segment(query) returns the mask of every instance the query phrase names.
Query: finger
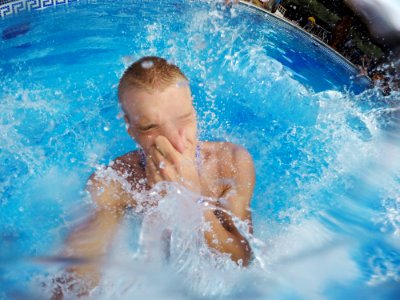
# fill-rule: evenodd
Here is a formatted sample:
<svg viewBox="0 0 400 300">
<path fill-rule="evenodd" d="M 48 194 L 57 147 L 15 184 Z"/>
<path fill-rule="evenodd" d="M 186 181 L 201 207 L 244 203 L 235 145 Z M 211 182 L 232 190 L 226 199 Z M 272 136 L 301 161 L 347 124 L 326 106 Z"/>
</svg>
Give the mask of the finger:
<svg viewBox="0 0 400 300">
<path fill-rule="evenodd" d="M 151 187 L 158 182 L 162 181 L 162 178 L 154 162 L 151 158 L 147 158 L 146 167 L 145 169 L 147 181 L 149 186 Z"/>
<path fill-rule="evenodd" d="M 162 169 L 166 164 L 166 159 L 155 147 L 151 147 L 153 148 L 150 148 L 149 152 L 151 160 L 153 161 L 157 169 Z"/>
<path fill-rule="evenodd" d="M 157 151 L 161 153 L 167 160 L 174 164 L 178 162 L 181 154 L 176 150 L 168 140 L 166 137 L 162 136 L 158 136 L 155 140 L 155 144 Z"/>
<path fill-rule="evenodd" d="M 154 154 L 152 157 L 153 163 L 161 180 L 166 181 L 177 181 L 176 166 L 167 161 L 166 161 L 165 157 L 161 156 L 162 155 L 157 152 L 159 151 L 154 150 Z"/>
</svg>

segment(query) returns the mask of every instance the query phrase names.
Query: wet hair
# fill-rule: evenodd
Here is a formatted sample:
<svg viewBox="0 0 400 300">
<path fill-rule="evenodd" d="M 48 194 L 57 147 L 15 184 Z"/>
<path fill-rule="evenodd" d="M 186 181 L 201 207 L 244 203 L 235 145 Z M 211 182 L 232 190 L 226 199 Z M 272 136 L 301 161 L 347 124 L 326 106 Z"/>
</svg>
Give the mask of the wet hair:
<svg viewBox="0 0 400 300">
<path fill-rule="evenodd" d="M 118 88 L 118 94 L 119 100 L 121 103 L 123 92 L 128 89 L 133 89 L 144 90 L 148 92 L 158 91 L 162 91 L 171 85 L 181 80 L 187 82 L 188 80 L 181 70 L 175 65 L 162 58 L 154 56 L 146 56 L 136 61 L 126 69 L 120 80 Z"/>
</svg>

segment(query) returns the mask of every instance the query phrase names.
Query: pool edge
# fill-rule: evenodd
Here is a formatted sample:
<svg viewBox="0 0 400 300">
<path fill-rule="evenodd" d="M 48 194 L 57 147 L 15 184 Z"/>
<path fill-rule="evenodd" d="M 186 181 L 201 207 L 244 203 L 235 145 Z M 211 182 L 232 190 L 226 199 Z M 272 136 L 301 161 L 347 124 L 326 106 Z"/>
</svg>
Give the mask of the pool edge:
<svg viewBox="0 0 400 300">
<path fill-rule="evenodd" d="M 239 0 L 239 4 L 244 4 L 248 6 L 259 10 L 271 16 L 277 20 L 281 21 L 300 31 L 308 36 L 314 41 L 318 42 L 321 46 L 325 47 L 353 68 L 358 74 L 359 72 L 359 68 L 350 61 L 336 50 L 316 37 L 312 34 L 308 32 L 301 27 L 295 24 L 284 18 L 282 18 L 274 14 L 269 11 L 251 3 L 243 0 Z M 358 77 L 367 79 L 369 82 L 373 82 L 369 76 L 365 75 L 361 75 Z"/>
</svg>

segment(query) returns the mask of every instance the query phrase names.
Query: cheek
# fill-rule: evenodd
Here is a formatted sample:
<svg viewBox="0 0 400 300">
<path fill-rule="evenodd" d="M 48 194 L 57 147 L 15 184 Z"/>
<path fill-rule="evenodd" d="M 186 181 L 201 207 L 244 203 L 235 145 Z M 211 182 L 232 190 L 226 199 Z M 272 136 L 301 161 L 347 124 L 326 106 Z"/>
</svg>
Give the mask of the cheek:
<svg viewBox="0 0 400 300">
<path fill-rule="evenodd" d="M 185 135 L 187 139 L 192 141 L 196 139 L 197 133 L 197 128 L 195 123 L 193 124 L 189 124 L 185 126 L 183 130 L 185 131 Z"/>
<path fill-rule="evenodd" d="M 145 149 L 147 150 L 152 146 L 154 145 L 155 138 L 159 135 L 155 134 L 142 134 L 136 139 L 139 144 Z"/>
</svg>

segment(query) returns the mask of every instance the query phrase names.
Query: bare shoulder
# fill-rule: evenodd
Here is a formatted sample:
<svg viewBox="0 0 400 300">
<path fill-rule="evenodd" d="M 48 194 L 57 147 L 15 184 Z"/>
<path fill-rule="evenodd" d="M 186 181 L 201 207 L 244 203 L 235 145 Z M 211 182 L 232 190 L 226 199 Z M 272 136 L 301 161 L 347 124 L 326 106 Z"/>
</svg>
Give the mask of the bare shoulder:
<svg viewBox="0 0 400 300">
<path fill-rule="evenodd" d="M 140 156 L 138 152 L 139 151 L 132 151 L 118 157 L 115 159 L 110 163 L 110 167 L 120 174 L 121 176 L 125 177 L 129 180 L 134 180 L 138 178 L 142 173 L 140 162 Z"/>
<path fill-rule="evenodd" d="M 236 144 L 228 142 L 207 142 L 208 153 L 213 153 L 209 155 L 214 157 L 222 167 L 227 168 L 236 173 L 240 167 L 246 170 L 253 168 L 253 160 L 251 155 L 246 148 Z"/>
<path fill-rule="evenodd" d="M 243 220 L 250 220 L 251 216 L 250 209 L 249 209 L 255 183 L 255 171 L 252 157 L 248 150 L 239 145 L 227 142 L 210 142 L 208 145 L 209 149 L 209 153 L 214 153 L 215 163 L 218 163 L 218 177 L 231 180 L 224 180 L 225 184 L 222 196 L 227 197 L 228 201 L 224 207 Z"/>
<path fill-rule="evenodd" d="M 139 180 L 140 174 L 136 174 L 139 172 L 139 158 L 137 152 L 133 151 L 116 158 L 107 166 L 96 171 L 88 179 L 86 187 L 95 203 L 102 208 L 106 207 L 109 208 L 124 208 L 131 205 L 133 201 L 130 195 L 135 182 Z"/>
</svg>

